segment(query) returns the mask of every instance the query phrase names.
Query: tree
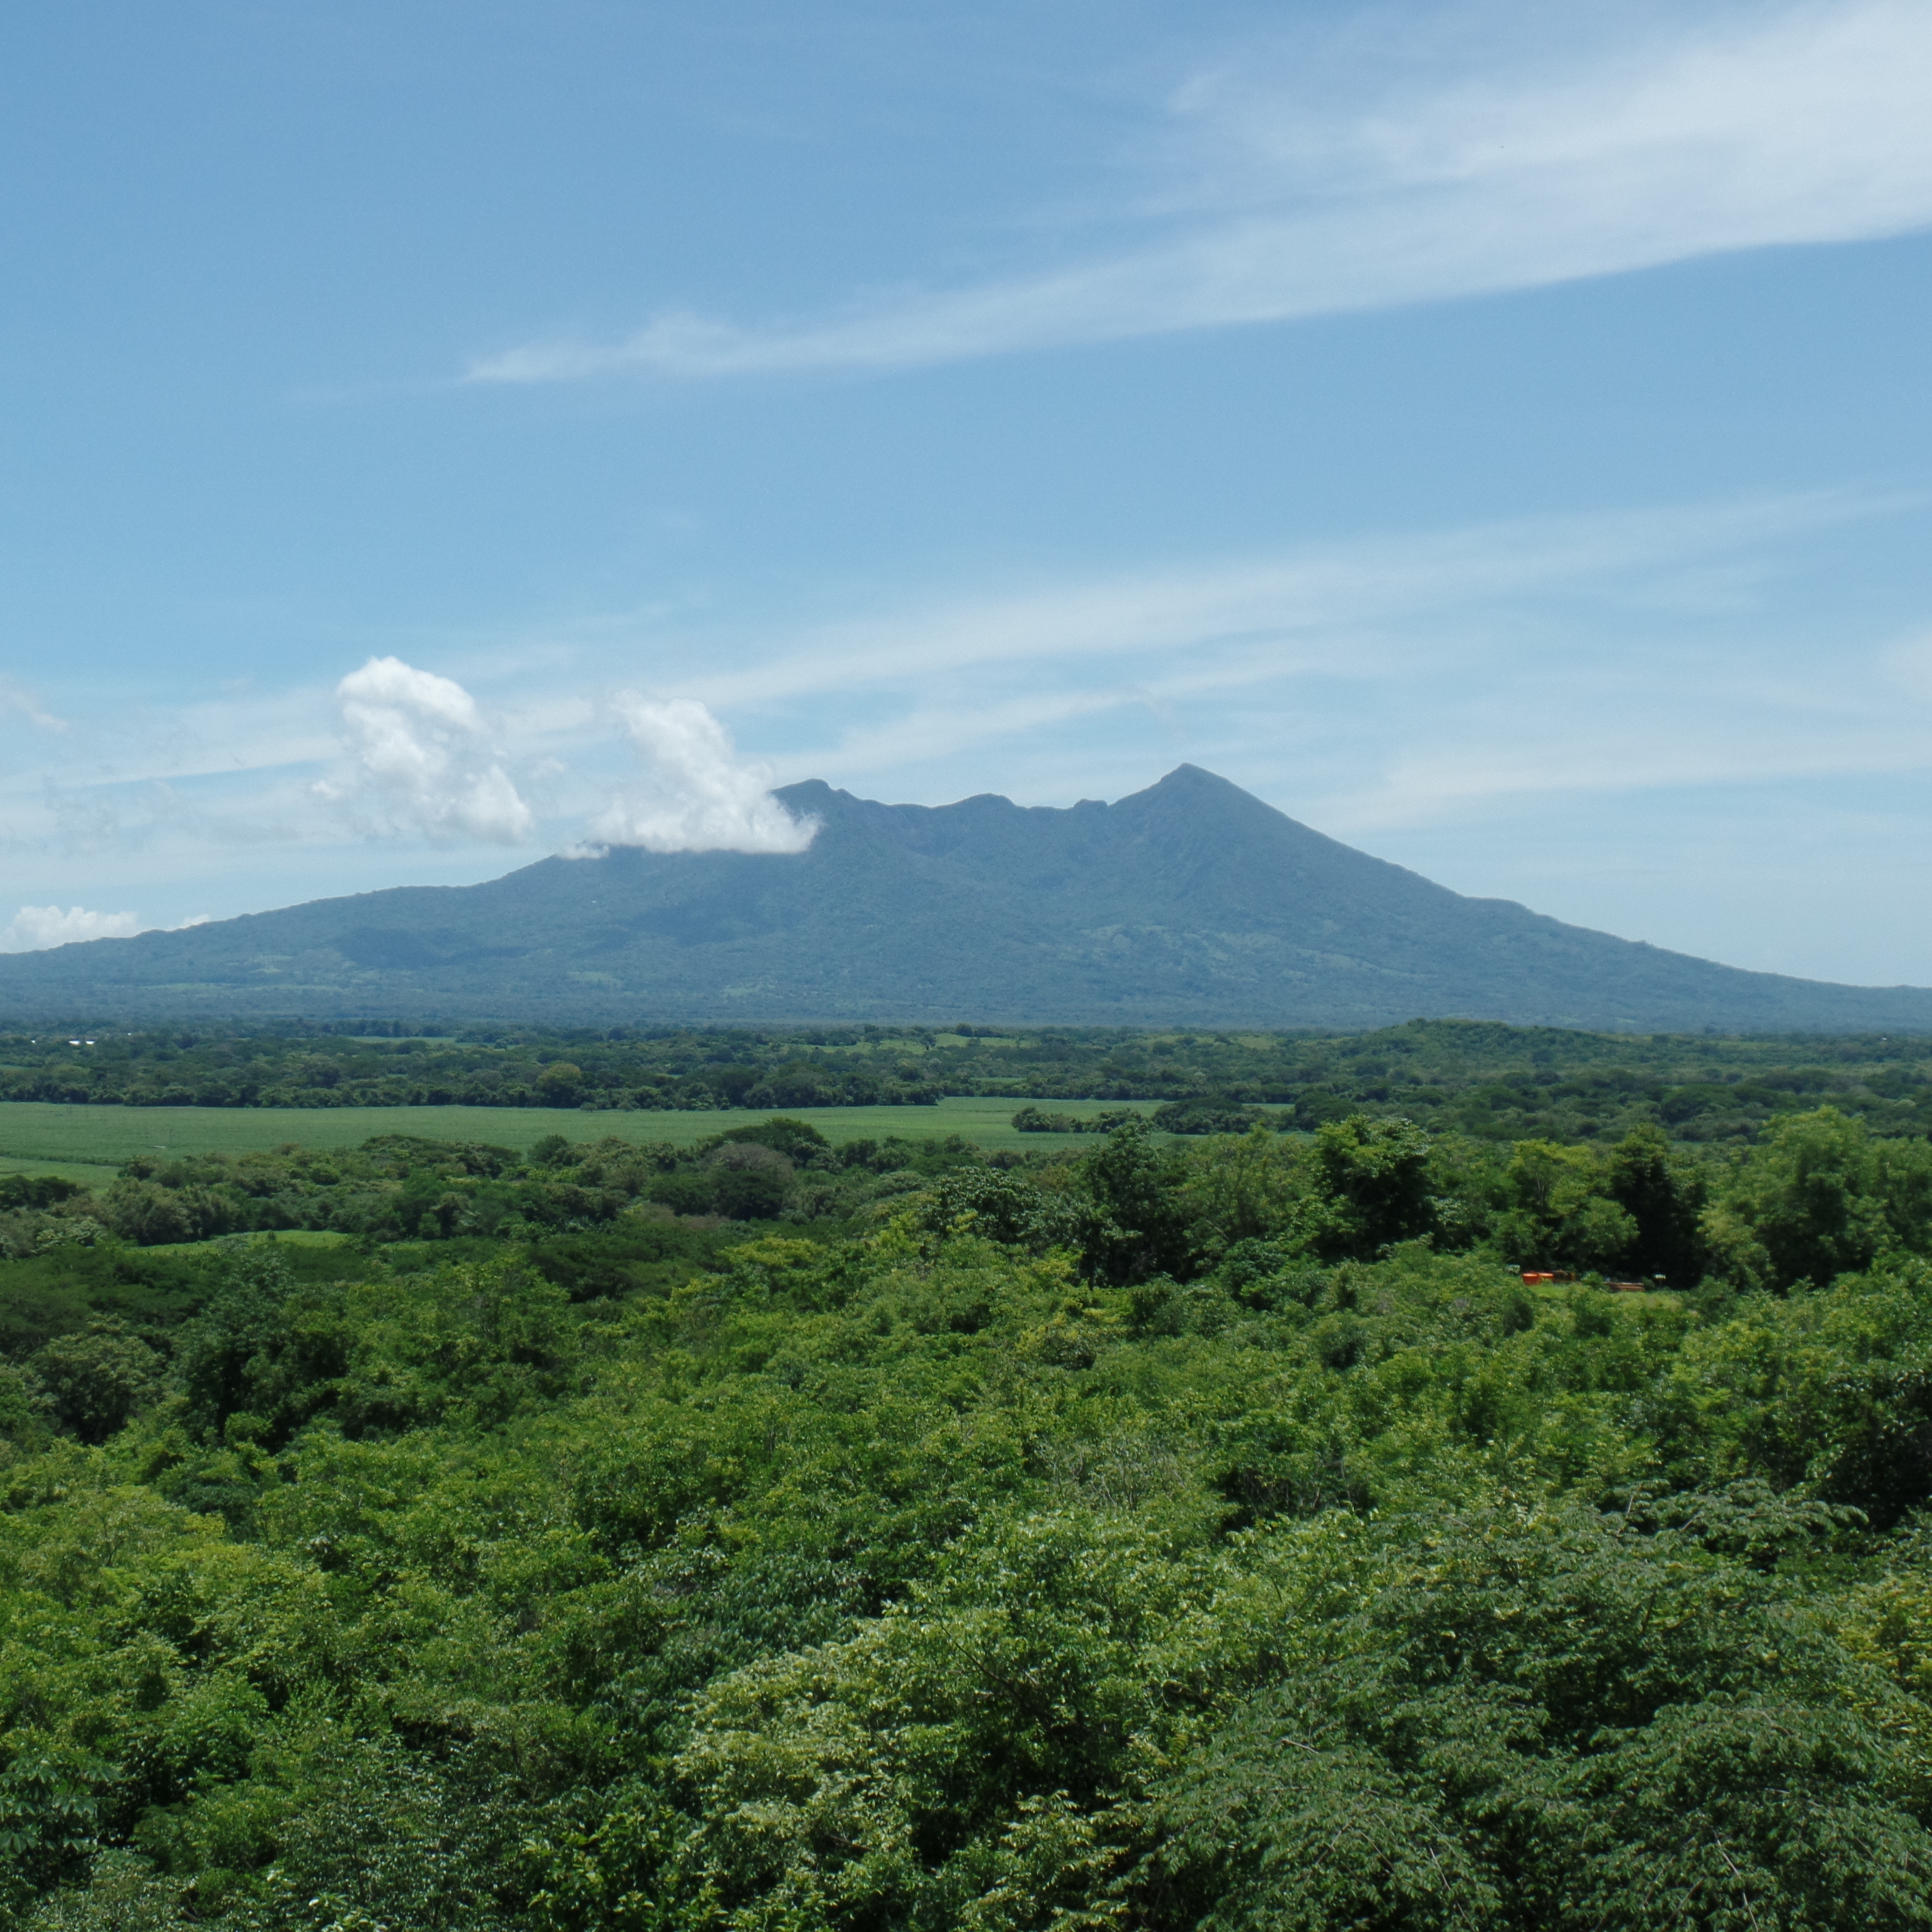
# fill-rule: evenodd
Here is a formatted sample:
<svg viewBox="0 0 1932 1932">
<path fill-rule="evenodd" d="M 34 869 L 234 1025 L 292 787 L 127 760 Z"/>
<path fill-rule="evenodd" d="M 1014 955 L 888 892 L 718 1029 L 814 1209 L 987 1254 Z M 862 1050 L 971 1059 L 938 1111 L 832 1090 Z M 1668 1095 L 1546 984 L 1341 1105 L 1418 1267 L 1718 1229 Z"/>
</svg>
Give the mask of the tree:
<svg viewBox="0 0 1932 1932">
<path fill-rule="evenodd" d="M 1634 1129 L 1611 1152 L 1605 1182 L 1610 1197 L 1632 1219 L 1636 1231 L 1621 1256 L 1624 1264 L 1643 1277 L 1661 1276 L 1678 1286 L 1694 1286 L 1703 1273 L 1706 1252 L 1699 1220 L 1708 1193 L 1704 1177 L 1695 1166 L 1673 1154 L 1661 1130 L 1646 1124 Z"/>
<path fill-rule="evenodd" d="M 178 1243 L 194 1239 L 199 1232 L 190 1202 L 182 1193 L 145 1179 L 123 1178 L 109 1188 L 102 1207 L 102 1216 L 114 1233 L 142 1246 Z"/>
<path fill-rule="evenodd" d="M 791 1160 L 774 1148 L 754 1142 L 729 1142 L 716 1148 L 707 1159 L 707 1178 L 714 1210 L 734 1220 L 774 1219 L 782 1214 L 794 1170 Z"/>
<path fill-rule="evenodd" d="M 1089 1205 L 1082 1240 L 1084 1268 L 1090 1278 L 1115 1286 L 1131 1286 L 1162 1273 L 1180 1276 L 1187 1273 L 1194 1256 L 1195 1238 L 1181 1192 L 1186 1169 L 1183 1156 L 1163 1144 L 1146 1122 L 1136 1120 L 1114 1130 L 1103 1144 L 1080 1164 L 1080 1181 Z"/>
<path fill-rule="evenodd" d="M 581 1068 L 568 1061 L 557 1061 L 547 1066 L 535 1081 L 535 1090 L 543 1105 L 568 1106 L 577 1104 L 585 1081 Z"/>
<path fill-rule="evenodd" d="M 1320 1126 L 1315 1134 L 1310 1164 L 1314 1192 L 1307 1205 L 1305 1232 L 1309 1246 L 1325 1258 L 1372 1258 L 1384 1246 L 1430 1233 L 1436 1220 L 1430 1194 L 1429 1139 L 1416 1124 L 1401 1116 L 1378 1120 L 1355 1115 Z"/>
<path fill-rule="evenodd" d="M 290 1321 L 288 1306 L 296 1286 L 286 1258 L 274 1244 L 263 1241 L 224 1259 L 215 1288 L 198 1317 L 181 1332 L 176 1349 L 177 1372 L 195 1425 L 218 1438 L 230 1415 L 242 1412 L 266 1418 L 272 1426 L 272 1444 L 308 1417 L 308 1390 L 342 1370 L 346 1343 L 340 1320 Z"/>
<path fill-rule="evenodd" d="M 1532 1140 L 1517 1142 L 1503 1181 L 1509 1206 L 1495 1225 L 1496 1241 L 1506 1258 L 1519 1264 L 1593 1270 L 1622 1264 L 1639 1237 L 1639 1224 L 1633 1214 L 1608 1193 L 1610 1177 L 1595 1150 Z"/>
<path fill-rule="evenodd" d="M 87 1443 L 100 1443 L 115 1434 L 161 1393 L 163 1364 L 156 1352 L 117 1319 L 95 1319 L 83 1333 L 58 1337 L 36 1353 L 29 1365 L 46 1392 L 48 1404 L 58 1426 Z"/>
<path fill-rule="evenodd" d="M 1919 1142 L 1875 1142 L 1864 1123 L 1828 1106 L 1780 1124 L 1765 1147 L 1739 1166 L 1702 1222 L 1704 1234 L 1724 1271 L 1741 1286 L 1783 1291 L 1803 1280 L 1824 1286 L 1840 1274 L 1862 1271 L 1886 1252 L 1924 1252 L 1932 1231 L 1932 1148 Z"/>
<path fill-rule="evenodd" d="M 1304 1162 L 1294 1144 L 1259 1124 L 1190 1151 L 1186 1188 L 1190 1204 L 1200 1225 L 1204 1245 L 1216 1258 L 1237 1244 L 1275 1235 L 1291 1224 L 1302 1191 Z"/>
</svg>

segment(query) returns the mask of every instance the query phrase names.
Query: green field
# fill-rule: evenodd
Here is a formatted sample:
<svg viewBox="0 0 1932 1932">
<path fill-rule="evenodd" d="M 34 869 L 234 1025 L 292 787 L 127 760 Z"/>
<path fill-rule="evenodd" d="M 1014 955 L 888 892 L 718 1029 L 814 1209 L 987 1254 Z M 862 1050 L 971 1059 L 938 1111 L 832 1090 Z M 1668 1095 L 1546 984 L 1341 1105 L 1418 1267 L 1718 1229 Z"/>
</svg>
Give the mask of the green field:
<svg viewBox="0 0 1932 1932">
<path fill-rule="evenodd" d="M 522 1151 L 552 1133 L 580 1142 L 614 1136 L 631 1142 L 668 1142 L 682 1146 L 763 1116 L 745 1111 L 680 1112 L 448 1107 L 305 1108 L 148 1108 L 16 1102 L 0 1103 L 0 1172 L 62 1172 L 78 1179 L 95 1179 L 136 1155 L 260 1150 L 291 1142 L 316 1149 L 355 1146 L 374 1135 L 402 1132 L 431 1139 L 482 1142 Z M 958 1097 L 933 1106 L 794 1109 L 795 1117 L 811 1120 L 830 1141 L 925 1138 L 956 1133 L 988 1148 L 1078 1144 L 1078 1136 L 1016 1133 L 1010 1122 L 1022 1100 Z M 1122 1106 L 1122 1102 L 1053 1101 L 1054 1111 L 1085 1118 Z"/>
<path fill-rule="evenodd" d="M 98 1185 L 112 1173 L 112 1166 L 97 1162 L 43 1160 L 0 1156 L 0 1177 L 12 1174 L 57 1174 L 87 1185 Z"/>
</svg>

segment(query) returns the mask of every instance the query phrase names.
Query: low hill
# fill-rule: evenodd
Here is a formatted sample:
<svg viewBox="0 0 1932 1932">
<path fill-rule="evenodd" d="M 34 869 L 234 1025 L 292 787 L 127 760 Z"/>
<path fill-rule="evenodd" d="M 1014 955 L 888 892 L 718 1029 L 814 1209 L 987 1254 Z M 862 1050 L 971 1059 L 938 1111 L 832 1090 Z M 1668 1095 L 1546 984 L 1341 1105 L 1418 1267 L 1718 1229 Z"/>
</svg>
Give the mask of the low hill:
<svg viewBox="0 0 1932 1932">
<path fill-rule="evenodd" d="M 1118 803 L 1027 808 L 988 794 L 941 808 L 880 805 L 811 781 L 778 794 L 790 808 L 823 821 L 813 845 L 801 854 L 660 854 L 620 847 L 595 858 L 550 858 L 473 887 L 400 889 L 324 901 L 193 928 L 0 958 L 0 1017 L 415 1014 L 579 1021 L 1023 1021 L 1036 1024 L 1352 1028 L 1438 1016 L 1640 1031 L 1932 1030 L 1932 990 L 1847 987 L 1741 970 L 1556 922 L 1510 902 L 1467 898 L 1324 837 L 1210 773 L 1187 766 Z"/>
</svg>

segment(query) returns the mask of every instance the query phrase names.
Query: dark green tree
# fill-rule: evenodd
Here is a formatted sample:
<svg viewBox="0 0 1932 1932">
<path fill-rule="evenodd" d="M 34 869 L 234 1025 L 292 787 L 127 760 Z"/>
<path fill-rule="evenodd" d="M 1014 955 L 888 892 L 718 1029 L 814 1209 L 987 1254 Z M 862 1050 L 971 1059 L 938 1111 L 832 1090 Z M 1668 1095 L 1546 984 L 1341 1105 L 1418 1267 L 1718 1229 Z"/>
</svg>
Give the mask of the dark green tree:
<svg viewBox="0 0 1932 1932">
<path fill-rule="evenodd" d="M 1084 1270 L 1090 1278 L 1114 1286 L 1132 1286 L 1162 1274 L 1181 1276 L 1190 1270 L 1195 1250 L 1193 1228 L 1181 1193 L 1185 1178 L 1184 1156 L 1164 1143 L 1147 1123 L 1136 1120 L 1117 1128 L 1080 1163 L 1079 1180 L 1088 1208 L 1081 1238 Z"/>
<path fill-rule="evenodd" d="M 1430 1233 L 1436 1222 L 1430 1190 L 1429 1138 L 1420 1127 L 1406 1118 L 1372 1119 L 1356 1115 L 1320 1126 L 1314 1134 L 1310 1172 L 1314 1189 L 1306 1231 L 1312 1251 L 1327 1258 L 1371 1258 L 1386 1246 Z"/>
<path fill-rule="evenodd" d="M 1621 1256 L 1622 1263 L 1640 1276 L 1663 1278 L 1676 1286 L 1693 1286 L 1703 1274 L 1706 1256 L 1700 1218 L 1708 1192 L 1704 1175 L 1693 1163 L 1674 1154 L 1660 1128 L 1647 1124 L 1634 1128 L 1610 1153 L 1606 1180 L 1607 1195 L 1630 1216 L 1636 1232 Z"/>
<path fill-rule="evenodd" d="M 48 1408 L 56 1427 L 86 1443 L 103 1443 L 162 1393 L 164 1364 L 155 1350 L 116 1318 L 96 1319 L 83 1332 L 56 1337 L 32 1358 L 29 1366 L 45 1391 Z"/>
</svg>

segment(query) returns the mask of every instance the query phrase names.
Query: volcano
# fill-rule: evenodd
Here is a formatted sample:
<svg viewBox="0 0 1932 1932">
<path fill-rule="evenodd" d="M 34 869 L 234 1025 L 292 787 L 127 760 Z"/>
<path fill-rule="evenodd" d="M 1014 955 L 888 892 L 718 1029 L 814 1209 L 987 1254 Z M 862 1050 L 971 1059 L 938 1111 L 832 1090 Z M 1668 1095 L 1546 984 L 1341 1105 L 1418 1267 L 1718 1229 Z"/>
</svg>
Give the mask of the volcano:
<svg viewBox="0 0 1932 1932">
<path fill-rule="evenodd" d="M 0 1015 L 15 1020 L 378 1016 L 583 1023 L 1009 1022 L 1037 1024 L 1353 1028 L 1436 1016 L 1655 1032 L 1932 1030 L 1932 990 L 1850 987 L 1746 971 L 1556 922 L 1510 902 L 1466 897 L 1326 837 L 1211 773 L 1185 764 L 1149 788 L 1113 802 L 1025 808 L 990 794 L 937 808 L 869 802 L 812 780 L 777 794 L 792 812 L 821 821 L 810 848 L 800 854 L 660 853 L 620 846 L 590 857 L 551 857 L 474 886 L 388 889 L 164 932 L 0 957 Z"/>
</svg>

